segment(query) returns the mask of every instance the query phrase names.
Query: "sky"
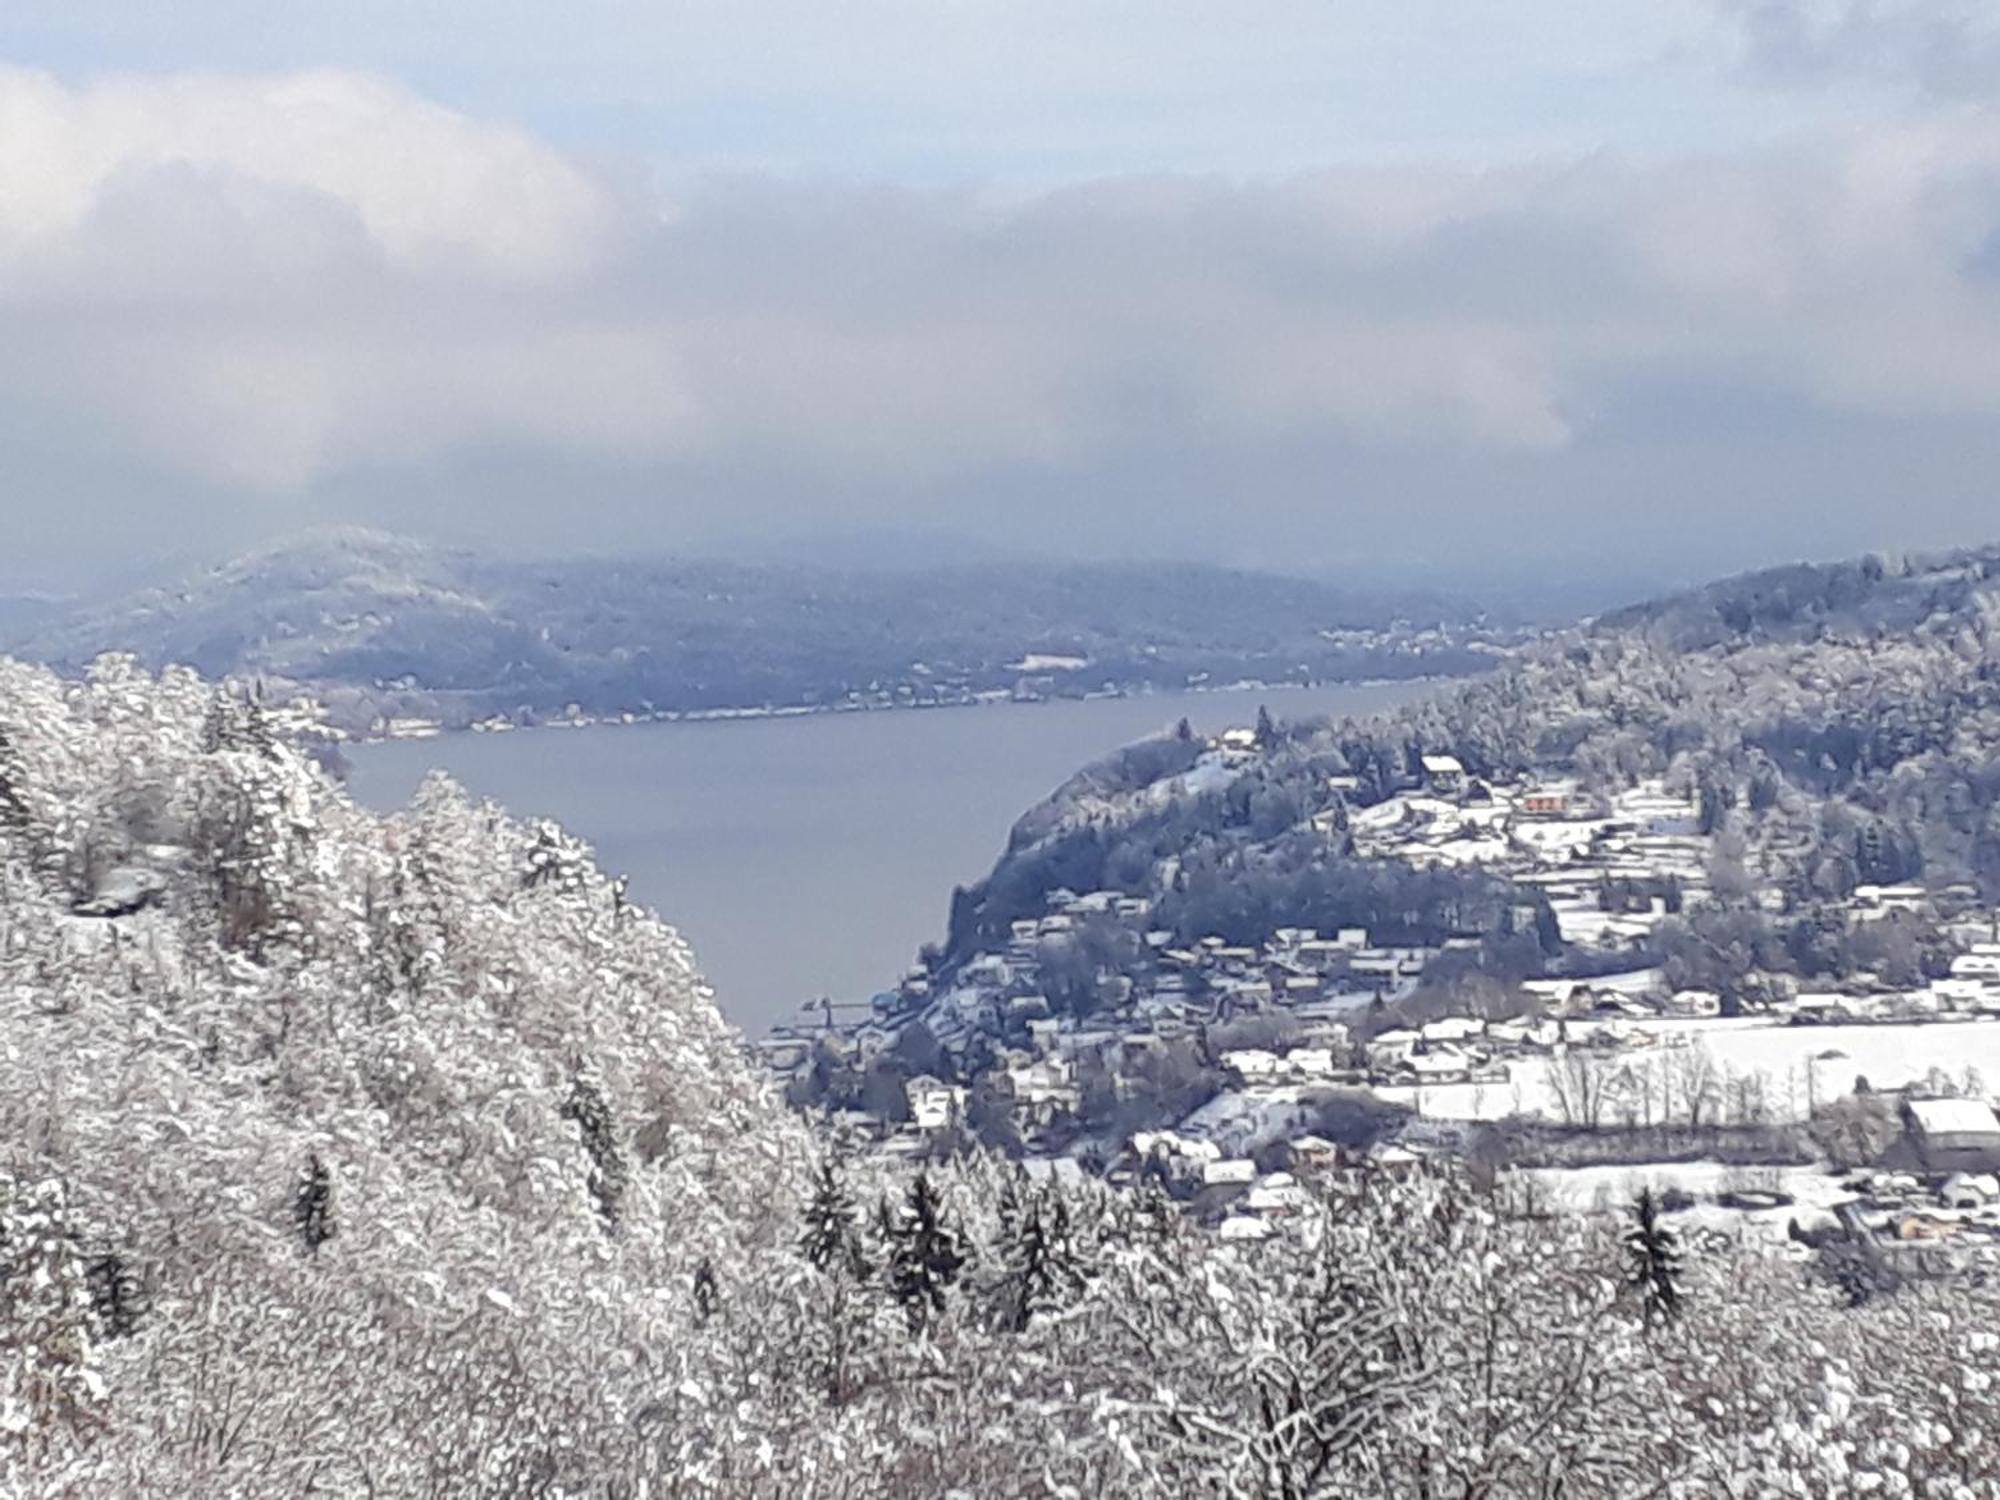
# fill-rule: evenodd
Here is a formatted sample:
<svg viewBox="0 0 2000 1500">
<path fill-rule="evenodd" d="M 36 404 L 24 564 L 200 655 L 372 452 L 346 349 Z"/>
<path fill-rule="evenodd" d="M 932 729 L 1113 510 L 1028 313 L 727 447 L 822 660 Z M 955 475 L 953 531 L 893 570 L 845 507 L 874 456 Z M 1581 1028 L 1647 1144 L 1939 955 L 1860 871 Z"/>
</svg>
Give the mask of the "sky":
<svg viewBox="0 0 2000 1500">
<path fill-rule="evenodd" d="M 1789 558 L 2000 540 L 1990 482 L 2000 451 L 2000 22 L 1973 0 L 620 0 L 358 0 L 297 8 L 240 0 L 8 0 L 0 32 L 0 590 L 86 591 L 329 523 L 361 523 L 517 555 L 625 550 L 919 562 L 966 555 L 1192 558 L 1355 580 L 1525 594 L 1608 580 L 1642 589 Z"/>
</svg>

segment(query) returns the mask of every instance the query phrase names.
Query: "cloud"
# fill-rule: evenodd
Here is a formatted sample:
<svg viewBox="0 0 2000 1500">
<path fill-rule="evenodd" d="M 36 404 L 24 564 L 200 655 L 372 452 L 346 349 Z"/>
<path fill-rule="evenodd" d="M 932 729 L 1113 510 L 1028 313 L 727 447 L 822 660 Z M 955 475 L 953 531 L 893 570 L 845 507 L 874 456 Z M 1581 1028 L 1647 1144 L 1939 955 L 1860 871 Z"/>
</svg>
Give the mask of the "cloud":
<svg viewBox="0 0 2000 1500">
<path fill-rule="evenodd" d="M 1978 0 L 1719 0 L 1720 13 L 1739 30 L 1745 63 L 1757 75 L 1793 84 L 1860 78 L 1915 89 L 1927 95 L 1953 99 L 1990 99 L 2000 87 L 2000 17 Z"/>
<path fill-rule="evenodd" d="M 589 260 L 607 224 L 602 194 L 559 155 L 514 129 L 465 118 L 378 79 L 330 70 L 254 79 L 216 77 L 118 78 L 72 89 L 37 71 L 0 67 L 0 253 L 19 259 L 102 225 L 96 217 L 155 191 L 179 197 L 204 176 L 221 192 L 261 189 L 292 200 L 319 199 L 331 215 L 349 217 L 390 265 L 412 269 L 475 267 L 502 277 L 539 277 L 570 272 Z"/>
<path fill-rule="evenodd" d="M 1275 179 L 1128 175 L 1033 194 L 764 176 L 682 183 L 668 200 L 607 181 L 519 129 L 455 113 L 378 78 L 345 74 L 127 78 L 76 86 L 15 69 L 0 79 L 0 443 L 19 495 L 43 476 L 118 468 L 141 514 L 149 486 L 243 518 L 373 494 L 377 518 L 457 535 L 660 540 L 932 521 L 1006 542 L 1237 553 L 1268 563 L 1376 549 L 1472 558 L 1533 528 L 1582 548 L 1654 532 L 1684 546 L 1662 475 L 1698 476 L 1719 525 L 1781 490 L 1823 533 L 1872 525 L 1851 459 L 1814 501 L 1798 476 L 1828 474 L 1828 431 L 1868 431 L 1928 445 L 2000 415 L 2000 121 L 1962 110 L 1728 155 L 1637 160 L 1602 154 L 1500 168 L 1344 168 Z M 1748 425 L 1699 393 L 1720 390 L 1766 417 Z"/>
</svg>

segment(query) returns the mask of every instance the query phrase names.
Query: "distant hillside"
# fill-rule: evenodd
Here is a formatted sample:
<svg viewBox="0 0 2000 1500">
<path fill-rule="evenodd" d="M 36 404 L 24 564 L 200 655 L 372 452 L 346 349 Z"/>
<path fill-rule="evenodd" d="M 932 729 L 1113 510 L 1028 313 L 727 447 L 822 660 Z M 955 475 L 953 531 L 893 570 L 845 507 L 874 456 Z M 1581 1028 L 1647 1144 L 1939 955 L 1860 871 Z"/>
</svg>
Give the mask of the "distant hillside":
<svg viewBox="0 0 2000 1500">
<path fill-rule="evenodd" d="M 1638 632 L 1661 644 L 1696 650 L 1734 644 L 1907 634 L 1933 618 L 1963 615 L 1981 595 L 1993 595 L 2000 572 L 2000 545 L 1892 559 L 1878 556 L 1828 563 L 1800 563 L 1754 571 L 1604 614 L 1597 623 L 1603 632 Z"/>
<path fill-rule="evenodd" d="M 1250 943 L 1283 926 L 1360 926 L 1436 940 L 1453 933 L 1499 935 L 1514 895 L 1480 873 L 1373 868 L 1350 857 L 1346 814 L 1423 783 L 1422 756 L 1452 754 L 1474 778 L 1564 777 L 1601 791 L 1660 776 L 1700 802 L 1704 823 L 1786 895 L 1782 913 L 1720 906 L 1668 936 L 1691 957 L 1684 968 L 1718 990 L 1762 970 L 1820 973 L 1819 909 L 1865 883 L 1965 884 L 2000 900 L 2000 548 L 1945 555 L 1769 569 L 1617 612 L 1524 648 L 1499 670 L 1373 720 L 1275 724 L 1256 747 L 1215 764 L 1199 744 L 1156 739 L 1084 770 L 1021 819 L 993 872 L 954 900 L 944 968 L 1005 944 L 1010 921 L 1043 912 L 1050 891 L 1110 889 L 1151 899 L 1161 924 L 1186 939 L 1212 932 Z"/>
<path fill-rule="evenodd" d="M 73 670 L 104 651 L 133 651 L 150 667 L 180 662 L 211 675 L 254 675 L 309 687 L 352 729 L 381 716 L 416 715 L 461 724 L 496 715 L 527 722 L 576 708 L 587 716 L 757 708 L 951 703 L 998 692 L 1050 697 L 1233 680 L 1325 681 L 1467 672 L 1490 664 L 1495 638 L 1471 606 L 1437 598 L 1362 594 L 1311 581 L 1192 566 L 983 566 L 898 574 L 688 561 L 583 560 L 529 564 L 492 560 L 367 531 L 340 531 L 257 552 L 178 582 L 64 610 L 11 629 L 0 614 L 0 637 L 16 655 Z"/>
</svg>

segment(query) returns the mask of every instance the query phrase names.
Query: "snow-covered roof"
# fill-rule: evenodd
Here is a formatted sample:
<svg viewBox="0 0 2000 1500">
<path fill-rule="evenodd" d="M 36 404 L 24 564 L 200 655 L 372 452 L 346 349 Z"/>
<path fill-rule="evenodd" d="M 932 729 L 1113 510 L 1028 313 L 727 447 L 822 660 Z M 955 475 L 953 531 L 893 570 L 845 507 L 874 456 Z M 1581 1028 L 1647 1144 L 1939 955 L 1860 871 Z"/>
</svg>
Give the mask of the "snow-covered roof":
<svg viewBox="0 0 2000 1500">
<path fill-rule="evenodd" d="M 1913 1101 L 1907 1106 L 1913 1121 L 1920 1133 L 1931 1136 L 1975 1134 L 2000 1135 L 2000 1121 L 1989 1104 L 1977 1099 L 1938 1099 Z"/>
<path fill-rule="evenodd" d="M 1246 1215 L 1233 1215 L 1223 1220 L 1219 1227 L 1219 1233 L 1224 1240 L 1235 1241 L 1253 1241 L 1268 1238 L 1274 1231 L 1267 1221 Z"/>
<path fill-rule="evenodd" d="M 1427 755 L 1422 756 L 1422 765 L 1426 773 L 1434 775 L 1463 774 L 1464 768 L 1461 762 L 1454 755 Z"/>
</svg>

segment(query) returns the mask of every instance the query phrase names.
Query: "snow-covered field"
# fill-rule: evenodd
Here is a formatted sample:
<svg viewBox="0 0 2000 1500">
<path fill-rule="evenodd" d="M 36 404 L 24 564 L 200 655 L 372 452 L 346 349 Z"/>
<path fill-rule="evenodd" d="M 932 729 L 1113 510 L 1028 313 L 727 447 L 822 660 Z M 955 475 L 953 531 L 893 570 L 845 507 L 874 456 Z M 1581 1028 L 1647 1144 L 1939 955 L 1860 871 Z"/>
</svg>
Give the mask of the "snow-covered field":
<svg viewBox="0 0 2000 1500">
<path fill-rule="evenodd" d="M 1595 1065 L 1663 1076 L 1683 1065 L 1676 1055 L 1696 1046 L 1712 1057 L 1725 1096 L 1730 1080 L 1762 1078 L 1764 1103 L 1772 1120 L 1802 1120 L 1815 1104 L 1853 1092 L 1858 1077 L 1880 1090 L 1918 1082 L 1936 1068 L 1963 1090 L 1984 1095 L 2000 1082 L 2000 1021 L 1989 1020 L 1892 1025 L 1792 1026 L 1740 1019 L 1648 1021 L 1634 1031 L 1652 1035 L 1653 1042 L 1593 1056 Z M 1552 1070 L 1565 1064 L 1539 1056 L 1512 1060 L 1508 1081 L 1382 1088 L 1377 1093 L 1438 1119 L 1496 1119 L 1517 1113 L 1564 1119 Z"/>
<path fill-rule="evenodd" d="M 1581 1213 L 1623 1212 L 1645 1188 L 1660 1196 L 1674 1190 L 1696 1199 L 1695 1207 L 1674 1213 L 1673 1222 L 1683 1232 L 1698 1227 L 1731 1235 L 1742 1234 L 1757 1242 L 1783 1244 L 1793 1221 L 1810 1228 L 1833 1221 L 1835 1206 L 1853 1198 L 1838 1176 L 1818 1167 L 1745 1167 L 1709 1161 L 1529 1170 L 1520 1173 L 1550 1207 Z M 1716 1200 L 1726 1192 L 1745 1189 L 1775 1191 L 1793 1201 L 1771 1209 L 1746 1210 L 1721 1207 Z"/>
</svg>

